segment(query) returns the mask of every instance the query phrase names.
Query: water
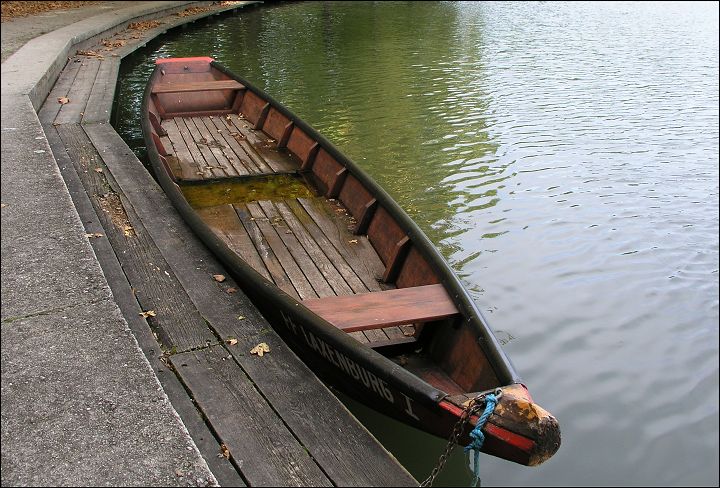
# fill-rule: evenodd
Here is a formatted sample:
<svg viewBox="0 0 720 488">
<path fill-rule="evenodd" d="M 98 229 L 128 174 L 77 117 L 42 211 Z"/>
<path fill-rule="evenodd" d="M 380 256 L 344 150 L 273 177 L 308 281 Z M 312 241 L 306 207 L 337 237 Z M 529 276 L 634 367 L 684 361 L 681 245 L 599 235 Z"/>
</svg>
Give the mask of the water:
<svg viewBox="0 0 720 488">
<path fill-rule="evenodd" d="M 144 84 L 157 56 L 211 56 L 259 85 L 324 134 L 387 189 L 434 241 L 468 286 L 536 400 L 560 419 L 564 443 L 553 458 L 538 468 L 526 468 L 483 455 L 481 462 L 483 485 L 718 485 L 718 3 L 361 3 L 305 2 L 257 9 L 167 36 L 125 61 L 120 89 L 119 131 L 142 151 L 137 114 Z M 352 409 L 419 480 L 428 474 L 445 442 L 400 425 L 348 400 Z M 459 448 L 437 484 L 466 485 L 470 477 Z"/>
</svg>

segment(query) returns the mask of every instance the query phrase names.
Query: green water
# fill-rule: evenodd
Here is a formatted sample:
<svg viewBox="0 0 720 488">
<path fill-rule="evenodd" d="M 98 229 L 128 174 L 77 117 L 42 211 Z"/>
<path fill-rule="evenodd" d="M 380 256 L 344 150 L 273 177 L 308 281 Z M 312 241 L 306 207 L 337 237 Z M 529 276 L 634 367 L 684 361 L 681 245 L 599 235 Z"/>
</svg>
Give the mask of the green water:
<svg viewBox="0 0 720 488">
<path fill-rule="evenodd" d="M 185 197 L 194 208 L 200 208 L 230 204 L 238 204 L 262 200 L 278 200 L 284 198 L 305 198 L 315 196 L 306 183 L 301 179 L 287 175 L 281 175 L 272 177 L 256 178 L 248 178 L 241 180 L 234 180 L 219 182 L 188 184 L 182 184 L 181 189 Z"/>
<path fill-rule="evenodd" d="M 211 56 L 258 85 L 316 128 L 385 187 L 426 232 L 462 278 L 538 403 L 559 417 L 564 443 L 554 458 L 534 469 L 483 456 L 481 461 L 483 485 L 718 485 L 718 68 L 718 3 L 653 3 L 299 2 L 263 7 L 172 33 L 127 59 L 123 65 L 117 114 L 118 129 L 140 154 L 142 141 L 137 120 L 142 90 L 155 58 L 162 56 Z M 348 400 L 348 405 L 419 480 L 428 475 L 445 442 L 396 423 Z M 465 460 L 458 449 L 437 485 L 466 485 L 470 479 Z"/>
</svg>

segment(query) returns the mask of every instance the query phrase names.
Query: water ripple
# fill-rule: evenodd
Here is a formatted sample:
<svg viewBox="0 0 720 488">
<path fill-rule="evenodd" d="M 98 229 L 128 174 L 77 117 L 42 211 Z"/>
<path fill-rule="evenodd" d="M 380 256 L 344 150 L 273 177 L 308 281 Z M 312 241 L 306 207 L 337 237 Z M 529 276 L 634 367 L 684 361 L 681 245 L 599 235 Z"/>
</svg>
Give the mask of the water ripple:
<svg viewBox="0 0 720 488">
<path fill-rule="evenodd" d="M 117 112 L 128 139 L 140 139 L 132 121 L 152 57 L 210 55 L 260 85 L 316 127 L 382 184 L 441 248 L 486 314 L 538 401 L 558 416 L 563 428 L 563 446 L 553 460 L 534 470 L 523 470 L 492 458 L 482 460 L 485 485 L 718 484 L 718 57 L 718 5 L 703 3 L 668 3 L 302 2 L 261 9 L 171 37 L 123 66 L 122 105 Z M 394 452 L 419 477 L 425 476 L 439 446 L 426 459 L 415 449 Z M 448 484 L 465 484 L 464 461 L 455 459 L 460 474 L 448 475 Z"/>
</svg>

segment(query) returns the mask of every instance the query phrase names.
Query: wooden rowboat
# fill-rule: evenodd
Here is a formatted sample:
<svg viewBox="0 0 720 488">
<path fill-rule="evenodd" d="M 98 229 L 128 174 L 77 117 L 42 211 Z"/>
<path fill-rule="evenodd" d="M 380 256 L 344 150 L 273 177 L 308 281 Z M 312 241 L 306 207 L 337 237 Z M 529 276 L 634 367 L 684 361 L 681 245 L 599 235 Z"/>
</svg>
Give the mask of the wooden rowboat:
<svg viewBox="0 0 720 488">
<path fill-rule="evenodd" d="M 558 421 L 533 401 L 467 291 L 428 238 L 387 193 L 321 135 L 270 96 L 208 57 L 159 59 L 144 94 L 142 127 L 151 163 L 162 187 L 189 225 L 230 270 L 244 290 L 292 348 L 319 376 L 370 407 L 438 436 L 448 438 L 469 400 L 482 392 L 501 389 L 503 395 L 485 427 L 484 452 L 525 465 L 537 465 L 552 456 L 561 445 Z M 458 442 L 466 443 L 474 418 Z"/>
</svg>

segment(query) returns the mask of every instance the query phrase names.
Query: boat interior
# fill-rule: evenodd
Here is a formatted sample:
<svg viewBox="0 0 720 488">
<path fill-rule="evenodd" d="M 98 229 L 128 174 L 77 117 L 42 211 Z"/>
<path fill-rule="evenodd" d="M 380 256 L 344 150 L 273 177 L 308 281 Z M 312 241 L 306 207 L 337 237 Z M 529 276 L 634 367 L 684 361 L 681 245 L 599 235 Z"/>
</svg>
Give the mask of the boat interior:
<svg viewBox="0 0 720 488">
<path fill-rule="evenodd" d="M 430 264 L 390 214 L 353 174 L 307 133 L 273 105 L 204 60 L 160 63 L 151 82 L 149 113 L 153 139 L 163 165 L 209 228 L 262 276 L 365 346 L 373 348 L 452 397 L 498 387 L 498 380 L 469 327 L 464 327 L 461 315 Z"/>
</svg>

